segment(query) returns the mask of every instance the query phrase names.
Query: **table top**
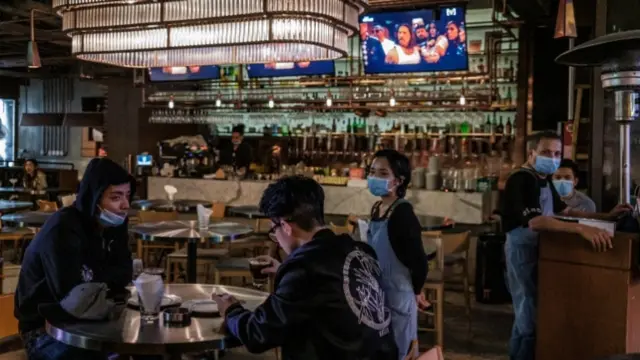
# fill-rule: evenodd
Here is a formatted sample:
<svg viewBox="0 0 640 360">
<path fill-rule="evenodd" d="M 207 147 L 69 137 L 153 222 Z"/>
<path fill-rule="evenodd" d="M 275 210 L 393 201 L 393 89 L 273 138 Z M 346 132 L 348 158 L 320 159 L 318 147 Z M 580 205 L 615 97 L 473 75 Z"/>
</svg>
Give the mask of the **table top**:
<svg viewBox="0 0 640 360">
<path fill-rule="evenodd" d="M 55 188 L 48 188 L 41 190 L 37 190 L 29 189 L 21 187 L 0 187 L 0 193 L 28 194 L 35 195 L 45 195 L 49 193 L 60 193 L 64 192 L 75 193 L 76 191 L 71 189 Z"/>
<path fill-rule="evenodd" d="M 180 199 L 172 201 L 164 199 L 153 199 L 149 200 L 139 200 L 132 202 L 131 207 L 135 209 L 147 211 L 150 210 L 168 212 L 172 211 L 183 212 L 195 212 L 198 205 L 202 205 L 205 207 L 209 208 L 213 205 L 211 201 L 201 200 L 196 200 Z"/>
<path fill-rule="evenodd" d="M 48 334 L 59 341 L 69 345 L 95 351 L 123 353 L 134 355 L 141 354 L 155 355 L 176 354 L 216 349 L 223 349 L 225 345 L 225 335 L 219 332 L 223 322 L 221 317 L 207 318 L 192 318 L 190 325 L 185 327 L 165 327 L 161 315 L 158 324 L 141 324 L 139 311 L 128 308 L 124 308 L 121 312 L 116 314 L 113 320 L 101 322 L 55 323 L 46 323 L 46 330 Z M 216 285 L 186 284 L 166 284 L 165 293 L 180 296 L 182 301 L 195 300 L 209 300 L 214 290 L 218 293 L 227 293 L 244 302 L 245 308 L 253 310 L 263 302 L 269 294 L 259 291 L 236 287 Z"/>
<path fill-rule="evenodd" d="M 230 214 L 235 215 L 246 217 L 250 219 L 254 219 L 267 218 L 265 214 L 261 212 L 257 206 L 234 206 L 228 210 Z"/>
<path fill-rule="evenodd" d="M 246 225 L 230 222 L 224 222 L 210 223 L 206 231 L 202 232 L 199 228 L 198 221 L 194 220 L 178 220 L 176 221 L 169 221 L 142 223 L 129 229 L 130 231 L 138 235 L 141 239 L 149 241 L 160 241 L 191 240 L 204 238 L 214 242 L 220 242 L 248 237 L 253 234 L 253 229 Z"/>
<path fill-rule="evenodd" d="M 22 201 L 18 201 L 0 200 L 0 213 L 4 213 L 4 214 L 16 211 L 23 210 L 31 209 L 32 208 L 34 204 L 32 202 Z"/>
<path fill-rule="evenodd" d="M 3 215 L 0 219 L 4 222 L 12 226 L 21 227 L 41 227 L 55 212 L 31 211 L 26 212 L 22 212 Z M 128 216 L 133 216 L 137 214 L 137 210 L 129 210 Z"/>
</svg>

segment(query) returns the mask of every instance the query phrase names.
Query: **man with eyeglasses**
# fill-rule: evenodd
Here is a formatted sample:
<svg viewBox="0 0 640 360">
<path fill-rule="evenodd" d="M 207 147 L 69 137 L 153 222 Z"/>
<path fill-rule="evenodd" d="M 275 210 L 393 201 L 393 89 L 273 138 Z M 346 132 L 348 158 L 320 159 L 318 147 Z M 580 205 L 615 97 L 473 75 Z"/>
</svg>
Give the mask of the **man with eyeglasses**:
<svg viewBox="0 0 640 360">
<path fill-rule="evenodd" d="M 336 235 L 324 225 L 324 193 L 322 187 L 310 178 L 295 176 L 281 179 L 266 189 L 260 202 L 260 210 L 272 219 L 271 235 L 289 256 L 282 264 L 269 257 L 272 266 L 264 271 L 275 272 L 274 291 L 254 312 L 247 310 L 235 299 L 229 295 L 213 296 L 225 320 L 227 332 L 253 353 L 261 353 L 281 346 L 283 359 L 324 359 L 397 360 L 397 349 L 390 330 L 390 311 L 385 302 L 385 297 L 379 283 L 380 269 L 374 250 L 367 244 L 356 241 L 348 235 Z"/>
</svg>

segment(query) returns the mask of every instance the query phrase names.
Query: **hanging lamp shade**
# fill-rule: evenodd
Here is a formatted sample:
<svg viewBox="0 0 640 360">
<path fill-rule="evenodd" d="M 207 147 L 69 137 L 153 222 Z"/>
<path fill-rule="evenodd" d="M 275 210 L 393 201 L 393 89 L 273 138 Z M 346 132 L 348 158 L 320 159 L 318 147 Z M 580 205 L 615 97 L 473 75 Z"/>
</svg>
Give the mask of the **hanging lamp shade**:
<svg viewBox="0 0 640 360">
<path fill-rule="evenodd" d="M 132 68 L 165 67 L 283 62 L 295 62 L 336 59 L 347 55 L 349 37 L 358 30 L 359 16 L 366 8 L 365 2 L 358 0 L 307 0 L 303 1 L 275 0 L 167 0 L 160 1 L 136 0 L 119 1 L 108 0 L 53 0 L 53 8 L 62 18 L 62 29 L 72 40 L 72 54 L 78 59 Z"/>
<path fill-rule="evenodd" d="M 30 68 L 40 68 L 41 66 L 41 60 L 37 44 L 38 43 L 34 40 L 28 42 L 27 59 L 27 66 Z"/>
<path fill-rule="evenodd" d="M 562 38 L 577 38 L 577 32 L 575 14 L 573 0 L 560 0 L 558 9 L 557 18 L 554 36 L 555 39 Z"/>
</svg>

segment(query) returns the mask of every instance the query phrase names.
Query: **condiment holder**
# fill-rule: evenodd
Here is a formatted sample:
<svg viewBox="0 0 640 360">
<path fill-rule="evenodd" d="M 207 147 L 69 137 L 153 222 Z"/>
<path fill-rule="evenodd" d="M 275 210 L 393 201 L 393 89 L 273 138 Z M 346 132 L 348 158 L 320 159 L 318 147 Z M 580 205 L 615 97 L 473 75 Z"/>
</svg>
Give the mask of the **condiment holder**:
<svg viewBox="0 0 640 360">
<path fill-rule="evenodd" d="M 162 317 L 163 315 L 164 325 L 167 326 L 180 327 L 189 326 L 191 322 L 191 317 L 189 309 L 176 307 L 177 308 L 169 308 L 163 311 Z"/>
</svg>

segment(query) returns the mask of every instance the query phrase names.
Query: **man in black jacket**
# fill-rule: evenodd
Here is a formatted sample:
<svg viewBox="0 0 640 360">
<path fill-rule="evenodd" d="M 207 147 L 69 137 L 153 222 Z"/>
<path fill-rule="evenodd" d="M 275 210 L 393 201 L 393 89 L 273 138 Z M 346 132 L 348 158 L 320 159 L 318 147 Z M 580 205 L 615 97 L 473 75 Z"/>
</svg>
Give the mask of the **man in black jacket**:
<svg viewBox="0 0 640 360">
<path fill-rule="evenodd" d="M 264 193 L 259 208 L 272 219 L 273 225 L 270 233 L 289 255 L 282 265 L 272 259 L 271 271 L 276 271 L 274 293 L 252 313 L 229 295 L 213 296 L 225 318 L 228 332 L 242 343 L 250 352 L 259 353 L 278 347 L 282 348 L 283 359 L 289 360 L 298 359 L 311 360 L 320 359 L 397 360 L 397 350 L 390 329 L 390 313 L 379 283 L 380 271 L 374 250 L 365 243 L 355 241 L 348 235 L 336 235 L 324 225 L 324 193 L 320 185 L 310 178 L 298 177 L 287 177 L 269 186 Z"/>
<path fill-rule="evenodd" d="M 120 166 L 108 159 L 93 159 L 89 164 L 80 185 L 76 202 L 52 215 L 27 249 L 22 266 L 15 298 L 15 315 L 19 322 L 19 329 L 30 360 L 78 359 L 101 359 L 100 354 L 65 345 L 46 334 L 44 330 L 45 320 L 39 313 L 38 308 L 40 304 L 58 303 L 77 285 L 90 282 L 107 284 L 111 297 L 126 293 L 125 287 L 132 281 L 132 260 L 128 245 L 127 212 L 134 190 L 135 180 Z"/>
</svg>

